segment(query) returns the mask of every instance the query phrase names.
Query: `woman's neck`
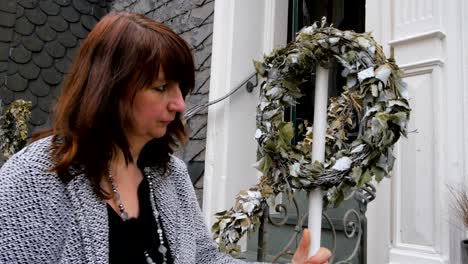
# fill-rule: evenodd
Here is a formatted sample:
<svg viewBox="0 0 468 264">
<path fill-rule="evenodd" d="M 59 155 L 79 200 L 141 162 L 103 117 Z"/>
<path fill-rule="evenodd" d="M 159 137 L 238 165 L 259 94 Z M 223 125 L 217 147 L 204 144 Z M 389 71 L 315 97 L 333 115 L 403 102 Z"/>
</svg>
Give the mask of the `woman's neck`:
<svg viewBox="0 0 468 264">
<path fill-rule="evenodd" d="M 132 137 L 131 135 L 127 135 L 127 137 L 130 153 L 132 157 L 133 162 L 136 164 L 137 162 L 142 149 L 149 141 L 149 139 L 138 137 Z M 117 157 L 116 157 L 119 162 L 122 162 L 119 160 L 125 161 L 122 151 L 119 151 Z"/>
</svg>

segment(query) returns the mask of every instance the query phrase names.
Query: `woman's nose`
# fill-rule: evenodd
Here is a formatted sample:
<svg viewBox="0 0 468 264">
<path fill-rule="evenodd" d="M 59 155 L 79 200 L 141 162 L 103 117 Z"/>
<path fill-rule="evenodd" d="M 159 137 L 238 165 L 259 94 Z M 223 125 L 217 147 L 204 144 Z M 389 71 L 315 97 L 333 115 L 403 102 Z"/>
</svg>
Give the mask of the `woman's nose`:
<svg viewBox="0 0 468 264">
<path fill-rule="evenodd" d="M 179 84 L 177 84 L 172 95 L 171 101 L 168 106 L 169 110 L 174 112 L 178 112 L 181 113 L 185 111 L 186 107 L 185 100 L 180 89 Z"/>
</svg>

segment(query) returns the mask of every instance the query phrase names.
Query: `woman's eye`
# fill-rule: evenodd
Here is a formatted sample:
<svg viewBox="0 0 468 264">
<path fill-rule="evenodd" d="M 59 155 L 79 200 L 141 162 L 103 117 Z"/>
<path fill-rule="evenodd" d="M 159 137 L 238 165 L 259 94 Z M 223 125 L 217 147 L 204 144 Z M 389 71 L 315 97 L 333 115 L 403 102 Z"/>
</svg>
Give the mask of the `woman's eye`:
<svg viewBox="0 0 468 264">
<path fill-rule="evenodd" d="M 157 86 L 153 89 L 160 92 L 164 92 L 167 88 L 167 84 L 164 84 Z"/>
</svg>

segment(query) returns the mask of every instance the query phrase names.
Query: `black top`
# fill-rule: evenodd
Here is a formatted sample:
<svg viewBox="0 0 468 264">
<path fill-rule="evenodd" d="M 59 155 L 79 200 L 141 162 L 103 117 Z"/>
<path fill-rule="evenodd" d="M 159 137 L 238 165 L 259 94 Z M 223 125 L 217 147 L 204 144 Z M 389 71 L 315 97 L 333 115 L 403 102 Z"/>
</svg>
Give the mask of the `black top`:
<svg viewBox="0 0 468 264">
<path fill-rule="evenodd" d="M 124 222 L 109 204 L 107 204 L 109 223 L 109 264 L 147 264 L 144 254 L 145 249 L 149 254 L 155 263 L 162 263 L 162 254 L 157 251 L 160 244 L 159 238 L 156 231 L 157 227 L 153 214 L 149 198 L 150 194 L 147 180 L 143 179 L 138 188 L 138 195 L 140 210 L 138 218 L 132 218 Z M 166 253 L 167 263 L 173 263 L 170 250 Z M 164 245 L 169 248 L 166 236 L 163 231 Z"/>
</svg>

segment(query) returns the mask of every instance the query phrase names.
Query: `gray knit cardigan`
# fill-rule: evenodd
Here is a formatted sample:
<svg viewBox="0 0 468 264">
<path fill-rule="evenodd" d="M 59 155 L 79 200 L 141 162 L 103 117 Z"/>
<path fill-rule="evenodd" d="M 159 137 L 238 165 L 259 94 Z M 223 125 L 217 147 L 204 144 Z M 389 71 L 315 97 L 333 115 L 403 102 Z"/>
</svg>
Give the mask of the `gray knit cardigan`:
<svg viewBox="0 0 468 264">
<path fill-rule="evenodd" d="M 74 263 L 90 263 L 103 264 L 108 263 L 109 248 L 108 237 L 108 217 L 106 203 L 97 197 L 85 175 L 79 175 L 67 184 L 62 183 L 55 173 L 48 172 L 52 165 L 49 152 L 51 141 L 49 137 L 33 143 L 13 156 L 0 169 L 0 263 Z M 157 168 L 144 169 L 153 174 L 154 191 L 157 195 L 156 204 L 160 209 L 162 224 L 166 234 L 175 263 L 244 263 L 219 252 L 206 227 L 190 180 L 184 162 L 173 156 L 168 165 L 168 175 L 161 177 L 161 170 Z"/>
</svg>

